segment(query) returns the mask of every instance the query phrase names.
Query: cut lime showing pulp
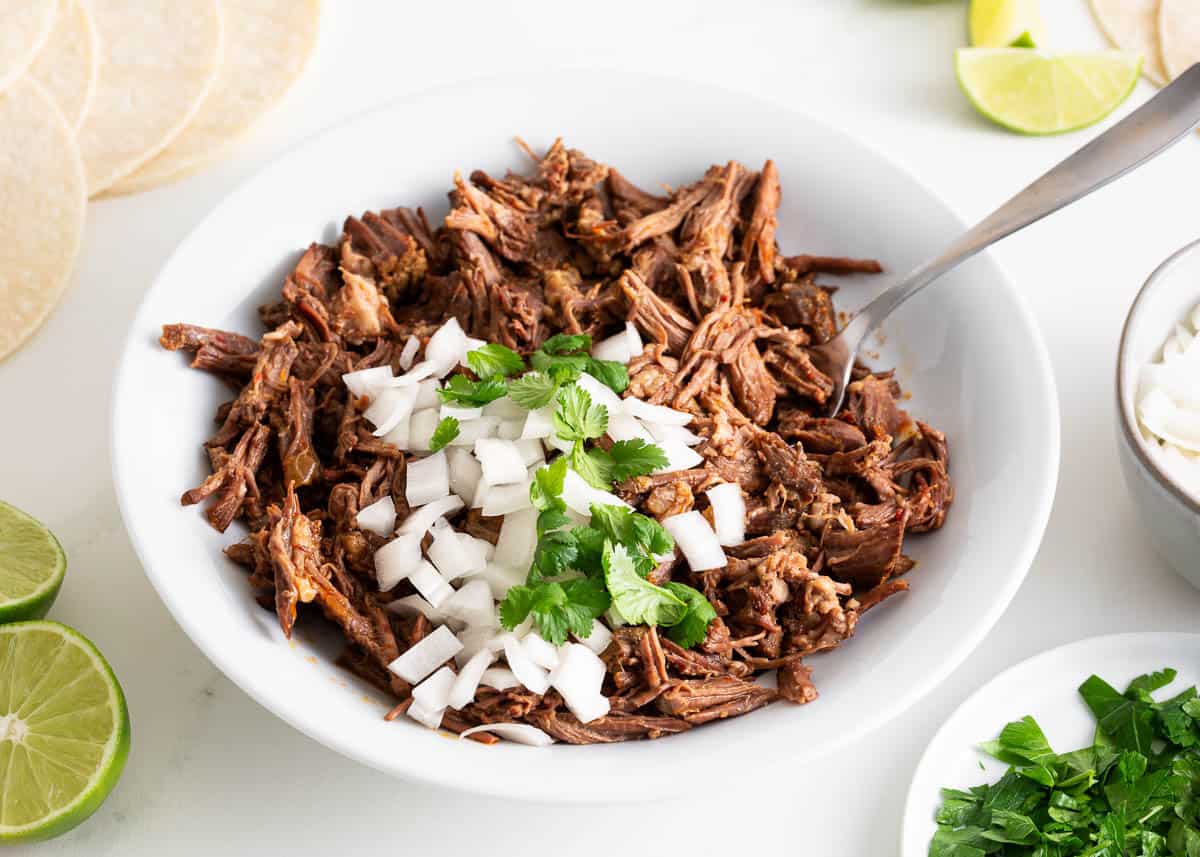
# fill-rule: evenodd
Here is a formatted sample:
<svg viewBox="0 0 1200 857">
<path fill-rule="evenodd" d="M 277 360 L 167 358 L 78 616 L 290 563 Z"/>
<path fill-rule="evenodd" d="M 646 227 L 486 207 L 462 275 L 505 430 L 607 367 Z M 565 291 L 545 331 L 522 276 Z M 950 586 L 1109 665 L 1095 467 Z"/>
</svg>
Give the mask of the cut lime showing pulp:
<svg viewBox="0 0 1200 857">
<path fill-rule="evenodd" d="M 1140 74 L 1141 56 L 1115 51 L 1051 55 L 1023 48 L 962 48 L 956 52 L 956 72 L 960 85 L 974 107 L 987 118 L 1009 129 L 1028 134 L 1055 134 L 1088 126 L 1110 114 L 1132 91 Z"/>
<path fill-rule="evenodd" d="M 57 595 L 63 579 L 66 563 L 65 554 L 55 537 L 39 521 L 0 500 L 0 623 L 40 618 L 46 614 Z"/>
<path fill-rule="evenodd" d="M 119 778 L 129 750 L 130 723 L 123 693 L 106 661 L 89 641 L 65 625 L 48 621 L 24 621 L 0 626 L 0 843 L 46 839 L 70 830 L 92 814 L 110 793 Z"/>
<path fill-rule="evenodd" d="M 1008 47 L 1019 39 L 1028 40 L 1029 44 L 1021 43 L 1019 47 L 1030 47 L 1045 44 L 1045 27 L 1040 14 L 1038 0 L 971 0 L 968 13 L 968 24 L 970 45 L 978 47 Z"/>
</svg>

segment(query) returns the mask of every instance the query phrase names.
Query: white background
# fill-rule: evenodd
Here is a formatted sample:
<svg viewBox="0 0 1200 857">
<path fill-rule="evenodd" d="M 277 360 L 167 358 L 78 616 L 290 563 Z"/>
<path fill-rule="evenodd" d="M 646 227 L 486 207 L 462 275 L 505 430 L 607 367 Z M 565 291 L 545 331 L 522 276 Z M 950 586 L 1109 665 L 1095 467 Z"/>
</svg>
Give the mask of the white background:
<svg viewBox="0 0 1200 857">
<path fill-rule="evenodd" d="M 619 0 L 595 3 L 329 1 L 317 53 L 304 80 L 253 136 L 222 163 L 160 192 L 93 203 L 74 283 L 55 315 L 21 352 L 0 365 L 0 496 L 43 519 L 61 538 L 71 559 L 67 583 L 51 616 L 83 629 L 109 657 L 128 694 L 134 729 L 133 752 L 119 788 L 91 821 L 36 854 L 109 855 L 508 853 L 536 848 L 581 855 L 621 853 L 720 854 L 756 844 L 814 856 L 895 854 L 903 798 L 916 760 L 936 727 L 963 698 L 1001 669 L 1047 647 L 1099 633 L 1155 629 L 1192 630 L 1200 595 L 1166 569 L 1138 526 L 1116 464 L 1112 386 L 1116 344 L 1125 311 L 1144 277 L 1167 255 L 1200 233 L 1200 137 L 1185 142 L 1139 172 L 993 251 L 1035 310 L 1055 366 L 1063 417 L 1063 457 L 1057 500 L 1043 548 L 1022 590 L 986 642 L 941 687 L 905 715 L 836 757 L 801 770 L 783 770 L 751 757 L 737 781 L 697 782 L 690 797 L 653 806 L 549 806 L 485 799 L 393 780 L 340 758 L 281 723 L 224 679 L 179 631 L 143 576 L 119 520 L 110 479 L 108 424 L 111 376 L 133 310 L 171 249 L 220 198 L 279 151 L 366 108 L 437 84 L 525 68 L 532 88 L 557 65 L 643 70 L 719 83 L 810 112 L 873 143 L 913 171 L 967 218 L 977 219 L 1096 132 L 1044 139 L 1012 136 L 979 120 L 956 88 L 951 55 L 964 39 L 964 2 L 921 4 L 898 0 L 745 0 L 694 4 Z M 1104 44 L 1082 0 L 1045 0 L 1054 47 L 1087 49 Z M 1143 82 L 1121 113 L 1153 94 Z M 412 127 L 410 134 L 437 135 L 438 128 Z"/>
</svg>

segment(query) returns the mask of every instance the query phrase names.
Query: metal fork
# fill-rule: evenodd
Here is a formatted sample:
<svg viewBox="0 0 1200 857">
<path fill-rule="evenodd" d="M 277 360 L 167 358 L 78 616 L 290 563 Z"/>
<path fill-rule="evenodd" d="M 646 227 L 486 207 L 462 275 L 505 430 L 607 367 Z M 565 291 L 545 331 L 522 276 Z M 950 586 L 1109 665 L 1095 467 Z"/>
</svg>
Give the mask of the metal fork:
<svg viewBox="0 0 1200 857">
<path fill-rule="evenodd" d="M 936 279 L 994 243 L 1076 201 L 1147 162 L 1187 135 L 1200 121 L 1200 63 L 1196 64 L 1130 115 L 1075 152 L 952 243 L 941 254 L 924 263 L 861 309 L 833 339 L 810 350 L 815 365 L 833 379 L 836 386 L 826 403 L 827 414 L 834 415 L 841 409 L 857 353 L 866 339 L 897 308 Z"/>
</svg>

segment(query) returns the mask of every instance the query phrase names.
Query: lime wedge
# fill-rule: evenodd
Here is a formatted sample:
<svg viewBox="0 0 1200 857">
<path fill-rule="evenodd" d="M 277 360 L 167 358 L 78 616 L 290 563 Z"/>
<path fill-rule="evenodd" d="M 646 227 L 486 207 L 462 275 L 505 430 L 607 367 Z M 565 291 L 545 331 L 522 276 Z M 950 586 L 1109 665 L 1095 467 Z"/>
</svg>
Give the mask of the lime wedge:
<svg viewBox="0 0 1200 857">
<path fill-rule="evenodd" d="M 978 47 L 1031 47 L 1046 43 L 1045 26 L 1041 17 L 1038 0 L 971 0 L 968 13 L 968 28 L 970 45 Z"/>
<path fill-rule="evenodd" d="M 1116 51 L 1052 55 L 1023 48 L 961 48 L 956 53 L 956 73 L 961 87 L 974 107 L 987 118 L 1011 130 L 1027 134 L 1055 134 L 1088 126 L 1107 116 L 1130 94 L 1138 79 L 1142 62 L 1139 55 Z"/>
<path fill-rule="evenodd" d="M 65 554 L 55 537 L 35 519 L 0 500 L 0 623 L 40 618 L 46 614 L 56 597 L 64 576 L 66 564 Z"/>
<path fill-rule="evenodd" d="M 108 664 L 89 641 L 65 625 L 48 621 L 27 621 L 0 626 L 0 843 L 47 839 L 72 829 L 95 811 L 115 786 L 129 752 L 130 724 L 124 696 Z"/>
</svg>

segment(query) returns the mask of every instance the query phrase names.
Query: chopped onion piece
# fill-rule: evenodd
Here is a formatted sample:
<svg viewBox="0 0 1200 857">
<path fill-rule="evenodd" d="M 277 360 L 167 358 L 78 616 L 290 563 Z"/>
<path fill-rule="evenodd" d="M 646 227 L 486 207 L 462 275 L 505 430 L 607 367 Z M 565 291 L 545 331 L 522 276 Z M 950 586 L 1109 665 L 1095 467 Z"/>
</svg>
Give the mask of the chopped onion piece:
<svg viewBox="0 0 1200 857">
<path fill-rule="evenodd" d="M 504 396 L 489 403 L 483 407 L 483 415 L 497 417 L 503 420 L 519 420 L 524 421 L 528 411 L 519 405 L 508 396 Z"/>
<path fill-rule="evenodd" d="M 395 529 L 396 515 L 394 501 L 390 495 L 386 495 L 362 509 L 356 515 L 356 524 L 361 529 L 367 530 L 383 537 L 389 537 Z"/>
<path fill-rule="evenodd" d="M 529 658 L 538 666 L 551 671 L 559 665 L 559 649 L 543 638 L 536 632 L 531 632 L 523 638 L 522 645 Z"/>
<path fill-rule="evenodd" d="M 401 387 L 416 386 L 425 379 L 429 378 L 439 369 L 436 365 L 428 361 L 423 361 L 415 364 L 403 374 L 394 377 L 387 383 L 387 387 Z"/>
<path fill-rule="evenodd" d="M 745 527 L 746 507 L 741 488 L 737 483 L 722 483 L 709 489 L 706 493 L 712 508 L 715 533 L 720 544 L 724 546 L 732 546 L 740 544 L 745 540 Z"/>
<path fill-rule="evenodd" d="M 408 451 L 411 445 L 410 441 L 411 433 L 411 416 L 404 418 L 393 428 L 388 433 L 383 436 L 383 440 L 401 450 Z"/>
<path fill-rule="evenodd" d="M 407 465 L 406 478 L 406 498 L 410 506 L 421 506 L 442 499 L 450 494 L 448 461 L 444 451 L 440 451 L 422 459 L 410 460 Z"/>
<path fill-rule="evenodd" d="M 459 423 L 477 419 L 483 415 L 483 407 L 465 407 L 449 404 L 442 404 L 440 408 L 440 419 L 445 419 L 451 417 L 460 421 Z"/>
<path fill-rule="evenodd" d="M 668 408 L 664 406 L 651 404 L 635 398 L 622 399 L 625 412 L 642 420 L 653 423 L 685 426 L 693 420 L 693 414 Z"/>
<path fill-rule="evenodd" d="M 470 503 L 470 507 L 474 509 L 482 509 L 488 493 L 492 489 L 481 477 L 477 483 L 476 488 Z"/>
<path fill-rule="evenodd" d="M 538 513 L 535 509 L 530 508 L 516 511 L 506 515 L 501 525 L 495 549 L 494 560 L 498 564 L 515 568 L 528 567 L 532 561 L 537 541 L 537 533 L 536 524 Z"/>
<path fill-rule="evenodd" d="M 532 410 L 527 413 L 520 439 L 533 439 L 548 438 L 554 434 L 552 418 L 554 409 L 548 405 L 542 408 Z"/>
<path fill-rule="evenodd" d="M 1147 393 L 1138 404 L 1138 413 L 1144 426 L 1157 437 L 1184 450 L 1192 452 L 1200 452 L 1200 413 L 1179 408 L 1163 390 L 1155 388 Z"/>
<path fill-rule="evenodd" d="M 471 447 L 480 439 L 492 436 L 499 426 L 499 417 L 484 417 L 480 417 L 461 424 L 459 434 L 451 441 L 449 445 Z"/>
<path fill-rule="evenodd" d="M 589 394 L 593 403 L 606 406 L 609 416 L 623 412 L 623 401 L 613 390 L 590 374 L 585 372 L 574 382 Z"/>
<path fill-rule="evenodd" d="M 602 340 L 594 345 L 592 351 L 592 356 L 599 360 L 606 360 L 627 364 L 632 357 L 629 339 L 625 331 L 621 331 L 620 333 Z"/>
<path fill-rule="evenodd" d="M 484 517 L 492 517 L 510 514 L 531 507 L 532 503 L 529 496 L 530 483 L 527 478 L 523 482 L 516 484 L 491 486 L 486 488 L 481 508 Z"/>
<path fill-rule="evenodd" d="M 727 560 L 715 533 L 701 513 L 696 511 L 691 511 L 686 513 L 669 517 L 662 520 L 662 525 L 673 538 L 693 571 L 701 571 L 725 567 Z"/>
<path fill-rule="evenodd" d="M 402 616 L 422 615 L 432 623 L 436 625 L 445 624 L 449 625 L 453 628 L 461 624 L 454 620 L 449 619 L 443 612 L 429 604 L 422 596 L 414 594 L 390 602 L 384 607 L 389 611 Z"/>
<path fill-rule="evenodd" d="M 413 509 L 407 518 L 402 522 L 398 532 L 402 534 L 415 535 L 418 542 L 438 519 L 445 515 L 450 514 L 463 507 L 463 502 L 459 497 L 450 495 L 418 508 Z"/>
<path fill-rule="evenodd" d="M 455 673 L 447 666 L 443 666 L 412 689 L 412 697 L 415 704 L 428 711 L 437 711 L 446 707 L 449 693 L 455 682 Z"/>
<path fill-rule="evenodd" d="M 701 443 L 704 439 L 685 427 L 676 425 L 655 423 L 645 423 L 645 427 L 653 437 L 654 441 L 661 443 L 676 443 L 691 447 Z"/>
<path fill-rule="evenodd" d="M 558 652 L 559 661 L 550 674 L 549 679 L 552 686 L 560 693 L 567 705 L 580 721 L 585 723 L 607 714 L 609 709 L 608 700 L 600 693 L 606 670 L 605 664 L 595 652 L 583 645 L 572 643 L 566 645 Z"/>
<path fill-rule="evenodd" d="M 528 563 L 521 567 L 511 567 L 490 561 L 483 571 L 478 573 L 476 577 L 487 582 L 491 590 L 492 595 L 495 600 L 503 600 L 513 586 L 521 585 L 526 583 Z"/>
<path fill-rule="evenodd" d="M 453 580 L 461 576 L 482 570 L 487 560 L 480 561 L 475 551 L 468 549 L 460 538 L 458 533 L 451 528 L 434 530 L 434 538 L 427 550 L 427 555 L 440 574 L 448 580 Z"/>
<path fill-rule="evenodd" d="M 421 560 L 408 579 L 421 595 L 435 608 L 441 607 L 456 591 L 428 560 Z"/>
<path fill-rule="evenodd" d="M 421 535 L 411 534 L 402 534 L 386 544 L 376 551 L 374 557 L 377 581 L 381 591 L 388 591 L 412 574 L 422 562 L 420 545 Z"/>
<path fill-rule="evenodd" d="M 523 430 L 524 421 L 515 419 L 501 419 L 496 431 L 496 437 L 504 440 L 515 441 L 519 439 Z"/>
<path fill-rule="evenodd" d="M 376 426 L 372 434 L 378 437 L 382 437 L 392 430 L 404 419 L 412 413 L 417 391 L 415 387 L 400 387 L 381 390 L 363 414 L 366 419 Z"/>
<path fill-rule="evenodd" d="M 565 476 L 562 498 L 566 505 L 572 510 L 582 515 L 590 515 L 590 508 L 592 504 L 601 505 L 613 505 L 632 509 L 630 505 L 612 493 L 594 488 L 582 479 L 574 470 L 568 469 Z"/>
<path fill-rule="evenodd" d="M 409 706 L 406 712 L 407 716 L 416 721 L 432 729 L 439 729 L 444 715 L 445 708 L 431 711 L 418 704 L 414 700 Z"/>
<path fill-rule="evenodd" d="M 554 744 L 555 740 L 545 732 L 529 724 L 509 722 L 500 722 L 475 726 L 460 733 L 459 738 L 464 739 L 479 732 L 486 732 L 493 733 L 512 742 L 535 747 L 545 747 Z"/>
<path fill-rule="evenodd" d="M 521 684 L 534 693 L 543 695 L 549 687 L 549 681 L 547 671 L 535 664 L 525 651 L 520 641 L 514 636 L 508 636 L 503 643 L 503 649 L 508 666 Z"/>
<path fill-rule="evenodd" d="M 465 501 L 471 500 L 481 480 L 482 469 L 478 461 L 467 448 L 451 446 L 446 449 L 449 477 L 450 490 Z"/>
<path fill-rule="evenodd" d="M 459 538 L 464 547 L 472 555 L 472 565 L 481 570 L 484 565 L 493 558 L 495 551 L 495 546 L 485 539 L 479 538 L 466 533 L 459 533 Z"/>
<path fill-rule="evenodd" d="M 417 396 L 414 405 L 414 410 L 436 409 L 440 408 L 441 400 L 438 391 L 441 385 L 437 379 L 430 378 L 420 382 L 417 386 Z"/>
<path fill-rule="evenodd" d="M 625 331 L 631 356 L 637 356 L 642 354 L 644 350 L 644 346 L 643 341 L 637 328 L 631 321 L 626 321 L 626 331 Z"/>
<path fill-rule="evenodd" d="M 527 479 L 526 466 L 522 456 L 514 441 L 490 438 L 481 438 L 475 442 L 475 457 L 481 462 L 483 479 L 490 485 L 507 485 L 521 482 Z"/>
<path fill-rule="evenodd" d="M 388 669 L 396 675 L 414 685 L 420 682 L 452 657 L 461 649 L 462 645 L 452 632 L 444 626 L 440 626 L 416 643 L 388 665 Z"/>
<path fill-rule="evenodd" d="M 671 472 L 689 469 L 703 463 L 704 459 L 699 453 L 677 441 L 660 441 L 657 445 L 664 453 L 668 460 L 667 465 L 654 472 Z"/>
<path fill-rule="evenodd" d="M 486 340 L 467 336 L 466 341 L 467 345 L 463 357 L 462 364 L 469 367 L 466 361 L 466 354 L 472 351 L 483 347 L 487 344 Z"/>
<path fill-rule="evenodd" d="M 460 668 L 479 652 L 486 650 L 493 653 L 499 650 L 492 647 L 492 641 L 496 635 L 494 627 L 481 626 L 466 629 L 457 635 L 463 647 L 454 657 L 457 664 Z"/>
<path fill-rule="evenodd" d="M 538 439 L 519 439 L 515 441 L 517 448 L 521 455 L 523 463 L 527 466 L 540 465 L 545 462 L 545 453 L 541 443 Z"/>
<path fill-rule="evenodd" d="M 565 453 L 569 453 L 573 447 L 573 442 L 562 439 L 557 434 L 553 434 L 543 438 L 543 443 L 550 449 Z"/>
<path fill-rule="evenodd" d="M 365 396 L 374 398 L 380 389 L 386 386 L 393 377 L 392 369 L 386 365 L 359 370 L 342 375 L 342 380 L 352 395 L 358 398 Z"/>
<path fill-rule="evenodd" d="M 474 700 L 477 690 L 484 673 L 496 658 L 495 654 L 485 649 L 476 653 L 462 666 L 449 691 L 447 698 L 447 706 L 457 710 L 460 709 Z"/>
<path fill-rule="evenodd" d="M 607 434 L 615 441 L 624 441 L 640 439 L 648 443 L 654 443 L 654 437 L 640 421 L 633 417 L 623 414 L 610 415 L 607 430 Z"/>
<path fill-rule="evenodd" d="M 504 690 L 520 685 L 514 674 L 509 669 L 502 667 L 490 667 L 483 673 L 480 684 L 499 690 Z"/>
<path fill-rule="evenodd" d="M 470 350 L 468 339 L 456 318 L 451 317 L 428 340 L 425 351 L 425 360 L 437 367 L 435 374 L 441 377 L 447 374 L 465 359 L 466 352 Z"/>
<path fill-rule="evenodd" d="M 412 367 L 420 347 L 420 340 L 414 335 L 410 335 L 407 340 L 402 350 L 398 361 L 401 368 L 406 371 Z"/>
<path fill-rule="evenodd" d="M 466 583 L 444 602 L 440 607 L 446 614 L 465 623 L 469 626 L 494 628 L 497 624 L 497 612 L 488 582 L 481 579 L 475 579 Z"/>
<path fill-rule="evenodd" d="M 438 409 L 430 408 L 415 411 L 411 416 L 409 442 L 410 448 L 415 451 L 426 451 L 430 449 L 431 440 L 440 419 Z"/>
<path fill-rule="evenodd" d="M 613 638 L 613 634 L 605 624 L 596 618 L 593 623 L 591 632 L 589 636 L 584 638 L 577 638 L 581 644 L 586 646 L 598 655 L 602 653 L 607 649 Z"/>
</svg>

